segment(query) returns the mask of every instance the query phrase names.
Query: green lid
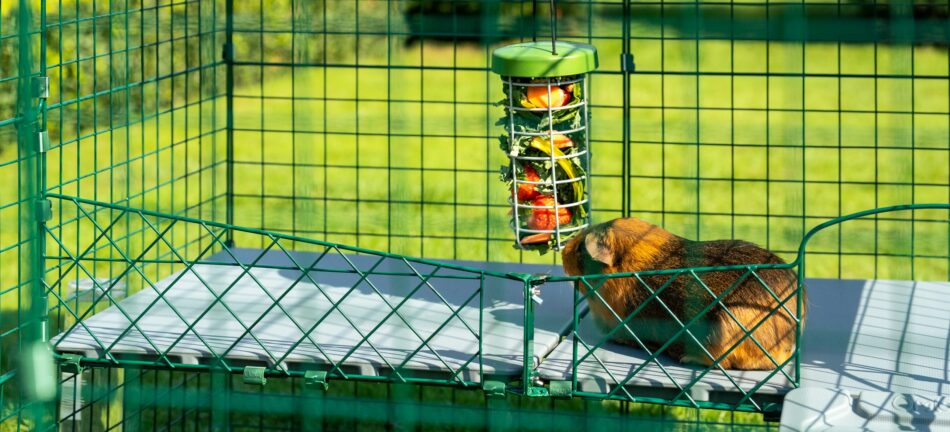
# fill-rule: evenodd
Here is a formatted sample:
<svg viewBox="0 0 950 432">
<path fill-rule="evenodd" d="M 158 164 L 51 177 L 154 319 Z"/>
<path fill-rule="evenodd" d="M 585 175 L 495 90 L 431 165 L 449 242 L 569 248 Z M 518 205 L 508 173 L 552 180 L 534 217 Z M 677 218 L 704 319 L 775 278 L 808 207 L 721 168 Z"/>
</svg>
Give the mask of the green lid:
<svg viewBox="0 0 950 432">
<path fill-rule="evenodd" d="M 553 77 L 582 74 L 595 70 L 598 66 L 597 52 L 595 47 L 587 44 L 568 42 L 556 42 L 556 48 L 557 54 L 552 54 L 551 42 L 538 41 L 510 45 L 493 50 L 491 68 L 493 72 L 506 76 L 531 78 L 538 77 Z"/>
</svg>

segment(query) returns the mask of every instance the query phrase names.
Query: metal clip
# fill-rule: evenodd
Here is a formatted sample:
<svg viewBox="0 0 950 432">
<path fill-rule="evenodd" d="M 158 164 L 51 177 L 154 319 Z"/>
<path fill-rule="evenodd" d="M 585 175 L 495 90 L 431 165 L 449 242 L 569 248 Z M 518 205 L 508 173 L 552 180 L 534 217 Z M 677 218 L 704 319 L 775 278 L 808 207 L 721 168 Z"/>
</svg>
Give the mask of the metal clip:
<svg viewBox="0 0 950 432">
<path fill-rule="evenodd" d="M 266 385 L 265 368 L 260 366 L 245 366 L 243 373 L 243 382 L 247 384 Z"/>
<path fill-rule="evenodd" d="M 77 374 L 81 373 L 83 369 L 81 364 L 81 360 L 82 356 L 77 354 L 61 354 L 61 371 L 68 373 Z"/>
<path fill-rule="evenodd" d="M 633 53 L 621 53 L 621 70 L 626 73 L 634 73 L 636 68 Z"/>
<path fill-rule="evenodd" d="M 541 297 L 541 290 L 539 286 L 535 286 L 531 288 L 532 298 L 532 300 L 539 305 L 543 303 L 543 299 Z"/>
<path fill-rule="evenodd" d="M 304 377 L 304 385 L 316 389 L 321 389 L 325 391 L 328 389 L 327 372 L 325 371 L 306 371 Z"/>
<path fill-rule="evenodd" d="M 49 146 L 49 137 L 48 130 L 43 130 L 37 131 L 37 141 L 38 139 L 37 148 L 38 153 L 45 153 Z"/>
<path fill-rule="evenodd" d="M 52 205 L 50 200 L 46 199 L 36 200 L 36 217 L 39 222 L 46 222 L 52 218 Z"/>
<path fill-rule="evenodd" d="M 504 398 L 506 393 L 506 385 L 504 382 L 488 380 L 484 382 L 483 386 L 483 390 L 488 398 Z"/>
<path fill-rule="evenodd" d="M 572 383 L 571 381 L 555 380 L 550 382 L 549 387 L 551 397 L 566 397 L 570 398 L 573 394 Z"/>
<path fill-rule="evenodd" d="M 45 76 L 40 76 L 32 78 L 32 84 L 33 96 L 37 98 L 44 99 L 49 98 L 49 77 Z"/>
</svg>

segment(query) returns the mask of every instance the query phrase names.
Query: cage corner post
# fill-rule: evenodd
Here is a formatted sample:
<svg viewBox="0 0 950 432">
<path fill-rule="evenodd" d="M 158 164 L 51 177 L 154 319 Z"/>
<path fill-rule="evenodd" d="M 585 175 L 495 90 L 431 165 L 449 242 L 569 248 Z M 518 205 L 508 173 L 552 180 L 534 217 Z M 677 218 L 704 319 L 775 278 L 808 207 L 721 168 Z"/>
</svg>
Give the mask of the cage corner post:
<svg viewBox="0 0 950 432">
<path fill-rule="evenodd" d="M 45 285 L 44 246 L 45 222 L 51 214 L 49 204 L 44 195 L 44 154 L 48 145 L 48 134 L 45 128 L 45 100 L 47 87 L 42 85 L 45 71 L 45 40 L 42 36 L 45 23 L 45 3 L 19 0 L 17 7 L 17 76 L 16 119 L 18 184 L 19 202 L 18 217 L 19 221 L 18 236 L 21 243 L 18 270 L 21 286 L 19 295 L 29 307 L 26 322 L 17 322 L 21 332 L 21 345 L 17 375 L 26 400 L 19 407 L 30 406 L 26 413 L 36 430 L 45 429 L 55 414 L 54 402 L 57 395 L 56 367 L 48 344 L 47 325 L 47 302 Z M 34 29 L 34 17 L 39 14 L 39 29 Z M 34 48 L 38 48 L 38 56 L 34 58 Z M 39 42 L 34 44 L 34 36 Z"/>
<path fill-rule="evenodd" d="M 233 227 L 234 223 L 234 67 L 235 51 L 233 39 L 234 17 L 234 0 L 225 0 L 225 43 L 222 49 L 222 58 L 226 68 L 226 184 L 225 201 L 226 221 L 228 228 L 224 244 L 228 248 L 233 248 L 235 244 Z"/>
</svg>

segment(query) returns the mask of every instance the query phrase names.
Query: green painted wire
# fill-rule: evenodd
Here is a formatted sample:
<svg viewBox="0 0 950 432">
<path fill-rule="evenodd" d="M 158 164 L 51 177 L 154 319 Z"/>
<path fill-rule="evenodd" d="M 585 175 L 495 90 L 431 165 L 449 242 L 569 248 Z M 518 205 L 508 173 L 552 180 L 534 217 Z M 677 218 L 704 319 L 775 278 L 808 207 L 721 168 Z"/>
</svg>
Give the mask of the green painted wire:
<svg viewBox="0 0 950 432">
<path fill-rule="evenodd" d="M 459 204 L 457 195 L 450 200 L 425 197 L 417 200 L 393 200 L 392 189 L 389 188 L 387 199 L 383 202 L 388 210 L 387 233 L 361 232 L 370 230 L 365 224 L 354 229 L 348 226 L 335 226 L 326 225 L 327 212 L 332 218 L 336 213 L 330 208 L 338 203 L 368 203 L 375 204 L 372 200 L 367 200 L 364 193 L 358 197 L 364 200 L 354 199 L 347 195 L 346 197 L 333 197 L 326 192 L 321 196 L 311 198 L 318 200 L 322 199 L 324 203 L 323 219 L 326 220 L 320 229 L 298 229 L 297 218 L 294 216 L 292 231 L 293 236 L 321 235 L 326 239 L 333 235 L 336 239 L 351 238 L 355 234 L 358 242 L 364 242 L 366 245 L 376 237 L 386 237 L 388 252 L 398 252 L 392 249 L 393 239 L 414 239 L 420 246 L 428 246 L 425 249 L 430 251 L 430 255 L 436 255 L 441 253 L 429 243 L 430 240 L 451 240 L 457 247 L 461 240 L 470 240 L 468 243 L 478 243 L 484 245 L 484 259 L 487 261 L 495 258 L 492 253 L 497 249 L 497 245 L 505 240 L 491 236 L 490 215 L 499 211 L 502 206 L 495 206 L 489 201 L 488 203 Z M 65 171 L 62 167 L 65 162 L 68 165 L 70 161 L 62 158 L 51 160 L 53 168 L 57 164 L 61 165 L 57 172 L 53 174 L 59 179 L 49 178 L 54 185 L 49 189 L 61 194 L 74 194 L 88 198 L 91 195 L 93 199 L 100 200 L 107 196 L 110 200 L 127 199 L 122 203 L 131 209 L 144 204 L 148 200 L 164 200 L 166 191 L 173 190 L 179 193 L 190 186 L 204 187 L 204 180 L 198 180 L 198 176 L 203 176 L 207 168 L 211 172 L 224 165 L 228 167 L 228 173 L 233 176 L 235 167 L 239 170 L 251 166 L 259 167 L 261 172 L 272 167 L 287 171 L 300 171 L 306 165 L 293 163 L 287 165 L 274 164 L 269 162 L 235 161 L 233 155 L 218 165 L 217 162 L 206 167 L 197 168 L 194 173 L 189 172 L 183 182 L 176 179 L 161 181 L 153 186 L 146 181 L 144 170 L 140 178 L 125 177 L 127 196 L 120 196 L 118 187 L 106 188 L 103 179 L 117 178 L 117 173 L 123 169 L 123 162 L 115 159 L 115 156 L 109 155 L 108 167 L 99 165 L 92 172 L 82 172 L 73 178 L 64 178 Z M 787 220 L 796 225 L 800 222 L 803 228 L 808 223 L 818 218 L 841 216 L 844 197 L 849 186 L 874 187 L 874 199 L 880 203 L 885 203 L 885 191 L 890 186 L 909 187 L 913 193 L 913 201 L 923 196 L 924 186 L 946 187 L 945 184 L 938 181 L 917 181 L 916 176 L 923 174 L 923 170 L 918 166 L 916 156 L 911 161 L 912 176 L 910 182 L 904 180 L 891 180 L 885 178 L 882 172 L 879 176 L 877 172 L 875 172 L 875 181 L 851 181 L 842 177 L 842 128 L 837 129 L 838 141 L 832 146 L 827 146 L 837 151 L 839 155 L 837 180 L 811 180 L 806 178 L 805 168 L 811 168 L 810 163 L 803 158 L 802 162 L 802 177 L 797 180 L 770 179 L 768 177 L 753 180 L 765 183 L 769 186 L 782 185 L 788 182 L 800 182 L 803 188 L 813 185 L 831 185 L 838 188 L 837 214 L 831 214 L 833 211 L 805 210 L 805 192 L 802 194 L 802 209 L 799 215 L 797 212 L 766 208 L 763 211 L 766 212 L 766 227 L 770 221 L 774 223 L 774 228 L 778 228 Z M 733 83 L 731 98 L 736 99 L 735 87 L 743 77 L 773 78 L 794 77 L 806 81 L 814 77 L 836 79 L 839 83 L 837 91 L 839 95 L 843 92 L 840 83 L 852 79 L 869 79 L 875 81 L 875 84 L 884 83 L 885 80 L 910 80 L 911 88 L 920 89 L 922 86 L 915 87 L 917 79 L 933 79 L 942 77 L 927 77 L 925 73 L 915 75 L 918 72 L 915 68 L 910 74 L 885 70 L 886 66 L 882 66 L 879 71 L 877 41 L 875 41 L 874 73 L 841 71 L 841 37 L 838 37 L 838 73 L 813 73 L 804 70 L 804 65 L 801 73 L 771 71 L 764 74 L 756 72 L 742 72 L 733 70 L 736 68 L 736 46 L 735 36 L 730 38 L 732 69 L 729 72 L 706 72 L 700 71 L 699 61 L 696 61 L 695 71 L 675 71 L 664 65 L 658 68 L 645 68 L 632 77 L 632 87 L 636 89 L 641 85 L 641 80 L 657 78 L 665 80 L 665 84 L 673 82 L 671 78 L 680 76 L 693 76 L 696 79 L 697 97 L 699 97 L 699 80 L 706 77 L 727 77 Z M 702 184 L 707 181 L 722 180 L 717 175 L 696 173 L 696 176 L 677 176 L 678 173 L 667 171 L 665 162 L 662 175 L 632 175 L 629 171 L 621 173 L 620 178 L 625 179 L 621 182 L 625 187 L 628 183 L 628 179 L 640 179 L 658 180 L 664 190 L 659 211 L 655 207 L 644 206 L 643 201 L 636 197 L 628 197 L 626 193 L 624 198 L 628 204 L 620 204 L 620 210 L 624 214 L 636 213 L 637 215 L 660 216 L 672 220 L 679 216 L 699 217 L 705 218 L 706 216 L 726 216 L 732 219 L 729 222 L 733 235 L 736 235 L 737 218 L 761 218 L 762 215 L 759 211 L 741 210 L 736 208 L 736 181 L 744 181 L 736 178 L 735 160 L 732 161 L 731 175 L 726 178 L 732 183 L 732 204 L 728 211 L 701 212 L 700 204 L 707 202 L 704 196 L 700 202 L 699 191 L 696 192 L 696 211 L 682 211 L 673 207 L 672 203 L 675 193 L 673 188 L 666 188 L 669 181 L 688 180 Z M 454 228 L 451 234 L 438 232 L 420 222 L 420 232 L 393 232 L 393 208 L 397 205 L 418 205 L 426 208 L 430 213 L 437 205 L 446 204 L 454 207 L 457 216 L 458 209 L 468 206 L 485 209 L 485 230 L 483 235 L 460 235 L 458 228 Z M 86 114 L 89 101 L 95 101 L 95 96 L 77 95 L 76 97 L 62 96 L 59 102 L 46 107 L 46 109 L 56 109 L 58 113 L 51 113 L 51 121 L 55 123 L 55 118 L 59 116 L 58 127 L 49 127 L 53 135 L 58 131 L 60 146 L 79 146 L 80 141 L 89 138 L 101 141 L 103 137 L 99 131 L 98 123 L 107 119 L 111 127 L 115 127 L 112 118 L 104 119 L 102 116 L 105 111 L 111 111 L 111 108 L 105 109 L 104 106 L 92 105 L 93 114 L 91 133 L 89 129 L 88 117 L 78 115 L 78 107 L 82 101 L 82 112 Z M 911 226 L 912 237 L 910 253 L 895 252 L 887 245 L 886 233 L 875 230 L 875 250 L 872 258 L 869 253 L 852 252 L 847 250 L 842 251 L 842 241 L 839 239 L 836 251 L 824 251 L 808 252 L 809 258 L 814 255 L 838 256 L 838 276 L 841 276 L 842 260 L 848 257 L 859 257 L 871 258 L 876 272 L 879 266 L 882 274 L 888 269 L 886 264 L 895 261 L 888 257 L 906 257 L 912 261 L 911 271 L 914 276 L 922 275 L 920 271 L 927 261 L 921 258 L 929 256 L 946 260 L 946 257 L 938 254 L 920 253 L 916 254 L 916 248 L 923 247 L 923 238 L 917 239 L 924 231 L 919 231 L 917 227 Z M 807 113 L 831 113 L 837 115 L 840 125 L 842 116 L 852 113 L 872 113 L 874 117 L 874 145 L 848 146 L 849 149 L 863 149 L 873 151 L 876 162 L 875 171 L 877 171 L 877 159 L 880 151 L 880 163 L 886 163 L 886 149 L 900 149 L 900 146 L 890 146 L 886 136 L 878 136 L 880 128 L 887 126 L 884 117 L 891 114 L 909 114 L 904 109 L 894 109 L 886 106 L 886 92 L 881 92 L 879 105 L 877 87 L 874 90 L 875 106 L 873 110 L 865 109 L 865 110 L 841 108 L 841 97 L 838 98 L 838 109 L 822 110 L 786 110 L 770 103 L 765 108 L 748 109 L 749 112 L 765 113 L 767 115 L 774 113 L 793 112 L 804 117 Z M 152 166 L 157 168 L 165 168 L 164 161 L 160 163 L 157 160 L 161 156 L 175 149 L 187 148 L 195 143 L 191 139 L 203 140 L 206 136 L 215 139 L 217 134 L 214 132 L 221 130 L 233 135 L 236 132 L 256 131 L 262 134 L 271 134 L 273 132 L 280 132 L 273 125 L 261 125 L 261 127 L 243 127 L 234 124 L 234 119 L 229 119 L 228 125 L 219 129 L 217 125 L 208 126 L 208 130 L 201 126 L 198 127 L 201 132 L 194 134 L 189 132 L 183 140 L 175 139 L 158 144 L 160 148 L 152 152 L 145 152 L 145 134 L 153 132 L 144 127 L 139 132 L 143 136 L 140 138 L 141 144 L 135 145 L 130 136 L 125 145 L 127 149 L 142 146 L 142 150 L 137 152 L 141 156 L 130 157 L 124 164 L 126 167 L 129 163 L 144 163 L 154 157 L 156 161 Z M 667 134 L 667 128 L 673 132 L 673 118 L 669 114 L 684 108 L 693 109 L 695 106 L 678 106 L 671 102 L 666 101 L 654 106 L 645 103 L 631 104 L 621 104 L 620 109 L 659 109 L 663 111 L 662 125 L 664 136 L 659 140 L 639 140 L 643 137 L 638 130 L 631 128 L 631 133 L 634 137 L 622 137 L 618 140 L 612 136 L 599 141 L 604 144 L 630 144 L 634 155 L 638 154 L 638 146 L 642 144 L 660 144 L 663 147 L 664 162 L 686 145 L 696 145 L 701 138 L 697 135 L 695 142 L 673 143 L 672 134 Z M 450 66 L 437 66 L 420 62 L 420 65 L 396 65 L 391 52 L 393 48 L 391 44 L 387 49 L 390 52 L 385 65 L 369 65 L 359 60 L 357 63 L 361 71 L 386 70 L 388 84 L 392 84 L 394 74 L 405 70 L 413 70 L 421 74 L 427 71 L 450 70 L 456 76 L 463 73 L 483 72 L 485 68 L 460 66 L 455 58 Z M 168 104 L 167 95 L 163 93 L 159 95 L 164 99 L 162 102 L 146 113 L 144 108 L 137 120 L 144 124 L 146 121 L 155 121 L 155 125 L 160 121 L 167 121 L 169 118 L 177 127 L 181 122 L 174 114 L 191 110 L 205 102 L 214 101 L 214 95 L 201 95 L 196 105 L 189 101 L 187 96 L 184 103 L 176 103 L 173 98 L 170 109 L 163 104 Z M 326 72 L 340 67 L 353 67 L 352 62 L 330 61 L 334 59 L 325 58 L 320 62 L 301 61 L 291 61 L 290 64 L 281 64 L 262 57 L 245 63 L 227 63 L 227 70 L 267 66 L 291 67 L 292 72 L 297 67 L 323 68 L 325 78 Z M 275 196 L 262 189 L 259 191 L 254 190 L 234 190 L 234 182 L 231 180 L 223 195 L 212 185 L 212 197 L 225 196 L 232 204 L 228 204 L 226 211 L 234 212 L 233 199 L 257 198 L 261 202 L 271 199 L 291 198 L 297 199 L 296 194 L 288 193 L 286 196 Z M 709 145 L 710 147 L 720 145 L 728 146 L 733 155 L 734 160 L 737 150 L 756 149 L 759 150 L 796 147 L 783 142 L 781 138 L 772 138 L 767 147 L 759 144 L 746 145 L 736 143 L 735 128 L 736 110 L 735 100 L 728 109 L 733 119 L 731 127 L 734 130 L 727 143 L 706 143 L 704 139 L 702 145 Z M 675 50 L 670 48 L 662 48 L 669 43 L 671 44 L 684 39 L 699 46 L 705 42 L 705 37 L 697 31 L 697 36 L 682 38 L 668 31 L 659 38 L 652 34 L 645 35 L 643 29 L 624 43 L 661 41 L 661 50 L 666 50 L 665 53 L 671 55 Z M 309 29 L 298 29 L 300 34 L 323 34 L 324 36 L 346 36 L 338 33 L 359 34 L 357 36 L 369 40 L 375 34 L 374 31 L 359 28 L 353 30 L 329 30 L 325 25 L 321 31 L 310 31 Z M 74 240 L 65 235 L 70 226 L 78 226 L 81 218 L 70 218 L 64 213 L 63 206 L 59 206 L 57 209 L 59 223 L 55 227 L 57 237 L 66 239 L 65 241 L 71 243 Z M 133 94 L 140 92 L 144 96 L 145 92 L 151 89 L 143 85 L 138 89 L 135 86 L 110 85 L 110 92 L 125 91 L 128 118 L 125 122 L 128 123 L 134 121 L 130 106 L 134 99 Z M 110 49 L 116 55 L 126 54 L 126 72 L 135 69 L 132 65 L 141 61 L 141 69 L 144 76 L 146 73 L 146 61 L 144 52 L 137 59 L 133 47 L 126 43 L 124 49 Z M 160 7 L 148 8 L 138 15 L 141 24 L 138 26 L 144 32 L 147 27 L 153 25 L 152 16 L 157 27 L 161 10 L 161 16 L 170 9 Z M 348 134 L 365 141 L 374 135 L 364 126 L 354 132 L 333 132 L 324 127 L 322 132 L 325 144 L 327 139 L 334 141 Z M 124 236 L 129 245 L 136 240 L 143 241 L 150 235 L 150 231 L 142 227 L 134 228 L 130 227 L 122 232 L 116 231 L 113 241 L 118 242 L 120 237 Z M 49 69 L 57 67 L 81 67 L 83 64 L 105 64 L 105 57 L 100 55 L 84 56 L 75 60 L 62 59 L 60 65 L 50 65 Z M 917 132 L 923 129 L 916 123 L 916 115 L 912 121 L 912 148 L 911 153 L 918 156 L 923 155 L 921 151 L 929 145 L 924 140 L 917 140 Z M 175 83 L 182 75 L 176 70 L 174 76 L 143 77 L 142 83 L 154 84 L 156 87 Z M 193 242 L 198 239 L 187 237 L 191 231 L 178 231 L 176 227 L 172 234 L 177 236 L 175 233 L 186 233 L 184 237 L 176 237 L 173 242 L 180 251 L 190 251 L 191 245 L 202 244 Z M 273 228 L 280 217 L 275 217 L 273 210 L 261 207 L 261 228 Z M 388 106 L 404 102 L 417 102 L 426 107 L 422 109 L 423 113 L 433 105 L 425 105 L 431 101 L 424 100 L 421 94 L 418 98 L 408 98 L 411 101 L 394 101 L 390 91 L 384 100 Z M 901 218 L 874 214 L 876 227 L 884 229 L 891 221 L 901 221 Z M 47 26 L 44 23 L 43 27 L 53 32 L 63 33 L 63 23 L 69 19 L 64 19 L 61 7 L 58 13 L 60 18 L 57 22 Z M 193 65 L 185 64 L 185 69 L 204 76 L 206 62 L 214 62 L 213 59 L 199 59 L 197 68 L 192 68 Z M 82 24 L 102 28 L 102 22 L 97 23 L 88 16 L 75 18 L 74 23 L 78 27 Z M 65 119 L 75 113 L 74 127 L 80 129 L 75 132 L 75 138 L 67 136 L 65 123 L 71 121 Z M 186 203 L 171 202 L 171 213 L 186 212 L 194 208 Z M 586 35 L 589 40 L 597 43 L 611 43 L 617 36 Z M 50 261 L 69 259 L 61 256 L 48 257 L 48 271 L 62 271 L 65 268 Z M 164 43 L 180 43 L 177 35 L 167 36 L 156 29 L 155 38 L 160 38 Z M 89 154 L 77 155 L 74 159 L 76 171 L 90 161 Z M 168 265 L 169 270 L 174 261 L 166 257 L 149 257 L 143 260 Z M 91 78 L 101 85 L 105 82 L 102 76 L 89 76 L 87 69 L 79 68 L 83 81 Z M 388 124 L 385 135 L 388 142 L 401 137 L 391 124 Z M 251 96 L 262 108 L 273 100 L 271 95 Z M 915 114 L 931 114 L 939 116 L 947 114 L 939 109 L 929 112 L 912 107 L 910 111 Z M 392 159 L 387 159 L 387 173 L 389 174 L 387 181 L 391 181 L 392 173 L 404 170 L 403 168 L 392 166 Z M 191 93 L 190 82 L 183 88 L 173 84 L 172 89 L 173 95 L 181 96 L 182 91 Z M 139 46 L 149 45 L 143 34 L 125 34 L 126 39 L 140 39 Z M 261 28 L 257 32 L 262 39 L 278 30 L 261 25 Z M 342 164 L 340 167 L 345 169 L 360 170 L 366 168 L 366 163 Z M 480 174 L 486 175 L 485 191 L 490 190 L 489 185 L 492 179 L 487 174 L 492 174 L 492 170 L 474 170 Z M 417 134 L 406 134 L 406 135 L 418 135 L 419 138 L 429 139 L 441 134 L 430 133 L 430 131 L 421 131 Z M 395 33 L 388 28 L 385 33 L 388 39 L 397 39 L 406 33 L 401 31 Z M 309 132 L 299 131 L 293 124 L 290 129 L 292 140 L 297 139 L 298 132 L 302 137 Z M 132 14 L 127 9 L 122 12 L 126 20 L 126 28 L 135 27 L 135 22 L 128 23 Z M 605 81 L 617 78 L 614 71 L 603 71 L 599 76 L 605 76 Z M 229 100 L 237 100 L 240 103 L 242 96 L 234 94 L 234 88 L 226 92 Z M 368 105 L 373 99 L 356 96 L 352 101 Z M 922 222 L 929 217 L 924 215 L 930 213 L 917 212 L 912 219 Z M 486 132 L 481 136 L 468 137 L 473 139 L 481 139 L 492 135 L 490 125 L 486 125 Z M 109 217 L 110 212 L 119 211 L 113 209 L 99 213 L 98 212 L 89 212 L 97 217 Z M 424 167 L 424 174 L 442 172 L 443 168 Z M 777 242 L 773 246 L 790 254 L 798 251 L 790 251 L 790 248 Z M 464 103 L 456 100 L 453 101 L 453 111 L 461 111 Z M 327 162 L 326 152 L 328 147 L 324 145 L 324 165 L 315 165 L 326 168 L 333 165 Z M 323 97 L 317 99 L 322 100 L 325 108 L 328 101 L 333 101 L 324 90 Z M 704 112 L 715 112 L 721 108 L 703 107 Z M 93 273 L 109 267 L 91 267 L 88 269 Z M 63 39 L 71 39 L 68 37 L 59 37 L 60 53 L 62 54 Z M 291 96 L 291 100 L 305 100 L 306 98 L 295 94 Z M 12 208 L 19 203 L 2 204 L 2 208 Z M 459 134 L 445 134 L 451 136 L 454 141 L 462 138 Z M 777 16 L 777 8 L 782 7 L 781 5 L 773 6 L 773 18 Z M 837 231 L 838 238 L 845 238 L 842 228 Z M 95 187 L 90 191 L 88 184 L 97 184 L 104 188 Z M 730 4 L 730 12 L 742 6 Z M 427 54 L 423 60 L 431 64 L 433 61 Z M 228 151 L 236 150 L 229 139 Z M 79 238 L 74 239 L 77 248 L 82 244 Z M 172 21 L 180 24 L 181 20 L 172 15 Z M 840 11 L 842 7 L 840 3 L 832 5 Z M 94 151 L 103 156 L 102 149 L 96 148 Z M 174 162 L 176 169 L 183 165 L 181 162 Z M 489 81 L 486 79 L 486 97 L 488 94 Z M 227 218 L 230 225 L 235 222 L 233 217 Z M 218 200 L 213 198 L 209 202 L 218 205 Z M 65 78 L 60 74 L 58 80 L 61 84 Z M 387 108 L 387 116 L 392 117 L 393 113 Z M 133 131 L 127 127 L 126 134 L 131 135 Z M 456 32 L 445 32 L 455 38 Z M 125 213 L 127 220 L 133 216 L 130 213 Z M 228 13 L 227 20 L 232 21 L 232 14 Z M 459 126 L 456 119 L 453 128 L 458 129 Z M 115 119 L 117 124 L 124 122 L 120 118 Z M 485 104 L 486 113 L 490 111 L 489 105 Z M 159 131 L 155 131 L 156 140 L 160 136 Z M 243 144 L 249 144 L 246 138 L 241 140 Z M 460 170 L 445 169 L 445 171 L 460 172 Z M 883 56 L 886 50 L 882 48 L 879 53 Z M 208 191 L 202 191 L 200 194 L 203 198 Z M 326 2 L 322 5 L 325 13 L 327 8 Z M 632 6 L 624 2 L 623 7 L 628 8 Z M 231 30 L 227 31 L 227 37 L 231 38 Z M 210 176 L 213 183 L 218 176 Z M 174 29 L 176 32 L 181 28 L 177 24 Z M 326 45 L 328 37 L 324 37 L 323 44 Z M 109 82 L 116 77 L 108 75 Z M 167 123 L 161 127 L 164 134 Z M 60 277 L 71 276 L 61 272 Z M 322 14 L 325 22 L 327 18 L 327 13 Z M 704 60 L 707 57 L 705 52 L 701 53 Z M 326 108 L 322 114 L 326 118 L 327 114 Z M 637 138 L 636 143 L 631 143 L 632 138 Z M 640 191 L 632 189 L 631 195 Z M 148 17 L 148 25 L 144 24 L 145 18 Z M 623 116 L 626 123 L 630 116 Z M 326 179 L 327 169 L 322 170 Z M 110 15 L 106 18 L 110 21 L 114 18 Z M 910 53 L 913 58 L 915 52 L 911 49 Z M 235 81 L 229 79 L 229 84 L 234 84 Z M 606 210 L 606 205 L 597 210 Z M 81 11 L 84 15 L 88 15 L 88 11 Z M 697 49 L 696 58 L 701 57 Z M 81 36 L 77 29 L 76 38 Z M 427 33 L 438 35 L 437 31 Z M 697 133 L 699 129 L 699 121 L 697 120 Z M 239 215 L 241 221 L 248 221 Z M 806 196 L 815 197 L 811 192 Z M 185 117 L 185 122 L 189 122 L 188 116 Z M 311 197 L 301 198 L 310 201 Z M 602 177 L 612 178 L 610 174 Z M 95 249 L 104 251 L 109 248 Z M 182 51 L 176 49 L 176 55 Z M 702 83 L 702 89 L 705 89 L 705 83 Z M 229 107 L 228 114 L 233 115 Z M 880 235 L 880 247 L 877 244 Z M 218 74 L 211 74 L 216 79 Z M 457 46 L 455 54 L 459 55 Z M 670 12 L 662 12 L 669 16 Z M 272 119 L 266 118 L 270 124 Z M 9 162 L 13 164 L 23 161 Z M 45 1 L 39 4 L 45 6 Z M 266 115 L 261 113 L 261 119 Z M 704 120 L 704 125 L 710 124 Z M 624 158 L 624 164 L 629 162 Z M 453 19 L 458 20 L 457 14 Z M 326 79 L 322 85 L 326 86 Z M 67 111 L 74 108 L 74 112 Z M 110 141 L 117 138 L 110 137 Z M 703 172 L 707 172 L 704 165 Z M 240 37 L 248 36 L 246 33 Z M 154 59 L 149 58 L 148 61 L 150 62 Z M 211 105 L 217 109 L 216 104 Z M 454 222 L 457 227 L 458 220 Z M 133 55 L 127 55 L 132 51 Z M 813 60 L 809 59 L 809 65 Z M 132 154 L 127 150 L 126 154 Z M 779 195 L 773 194 L 773 198 Z M 809 215 L 809 211 L 815 211 Z M 668 95 L 665 89 L 664 94 Z M 425 126 L 424 122 L 420 126 Z M 808 162 L 808 167 L 804 166 Z"/>
</svg>

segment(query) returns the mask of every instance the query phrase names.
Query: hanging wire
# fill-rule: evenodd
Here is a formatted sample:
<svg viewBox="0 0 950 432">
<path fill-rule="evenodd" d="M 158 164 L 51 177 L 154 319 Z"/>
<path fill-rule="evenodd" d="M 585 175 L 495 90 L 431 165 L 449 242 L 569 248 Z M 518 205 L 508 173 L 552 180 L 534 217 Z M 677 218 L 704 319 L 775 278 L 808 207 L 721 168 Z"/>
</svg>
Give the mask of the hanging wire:
<svg viewBox="0 0 950 432">
<path fill-rule="evenodd" d="M 556 45 L 557 35 L 557 26 L 556 1 L 552 0 L 550 2 L 550 15 L 551 33 L 552 55 L 557 55 Z M 532 41 L 537 43 L 538 15 L 538 4 L 537 0 L 532 0 Z"/>
</svg>

